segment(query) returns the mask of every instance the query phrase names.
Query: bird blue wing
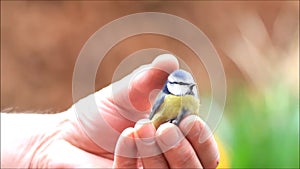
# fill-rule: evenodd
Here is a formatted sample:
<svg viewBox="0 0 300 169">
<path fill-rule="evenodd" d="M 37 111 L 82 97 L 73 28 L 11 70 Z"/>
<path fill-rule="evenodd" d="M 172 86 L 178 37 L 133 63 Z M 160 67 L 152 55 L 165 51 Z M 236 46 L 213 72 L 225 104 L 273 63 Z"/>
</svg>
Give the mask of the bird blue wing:
<svg viewBox="0 0 300 169">
<path fill-rule="evenodd" d="M 160 106 L 163 102 L 166 95 L 165 93 L 161 92 L 157 97 L 152 108 L 151 112 L 149 116 L 150 121 L 151 120 Z"/>
</svg>

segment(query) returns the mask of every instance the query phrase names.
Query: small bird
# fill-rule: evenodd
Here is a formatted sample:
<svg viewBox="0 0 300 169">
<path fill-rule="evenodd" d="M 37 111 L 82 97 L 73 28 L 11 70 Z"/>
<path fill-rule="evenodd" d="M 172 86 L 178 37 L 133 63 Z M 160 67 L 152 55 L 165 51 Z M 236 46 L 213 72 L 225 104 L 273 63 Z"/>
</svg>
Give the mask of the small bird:
<svg viewBox="0 0 300 169">
<path fill-rule="evenodd" d="M 185 115 L 190 114 L 194 114 L 199 116 L 200 99 L 199 98 L 195 82 L 191 74 L 186 71 L 180 69 L 171 73 L 162 89 L 162 90 L 156 98 L 150 114 L 149 118 L 157 129 L 162 123 L 169 122 L 178 125 Z"/>
</svg>

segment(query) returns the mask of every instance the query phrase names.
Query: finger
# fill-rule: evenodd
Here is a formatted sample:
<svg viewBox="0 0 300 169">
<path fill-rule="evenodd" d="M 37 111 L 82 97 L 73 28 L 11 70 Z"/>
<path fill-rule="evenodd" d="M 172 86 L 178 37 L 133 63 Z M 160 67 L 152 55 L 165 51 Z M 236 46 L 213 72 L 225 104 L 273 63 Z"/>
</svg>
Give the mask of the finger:
<svg viewBox="0 0 300 169">
<path fill-rule="evenodd" d="M 156 130 L 152 123 L 149 119 L 145 119 L 138 121 L 135 126 L 135 134 L 137 149 L 142 161 L 143 166 L 145 169 L 150 168 L 168 168 L 168 164 L 155 140 L 155 134 Z"/>
<path fill-rule="evenodd" d="M 180 128 L 194 148 L 204 168 L 215 168 L 218 166 L 219 160 L 219 153 L 218 149 L 217 144 L 212 133 L 209 128 L 205 123 L 204 121 L 200 119 L 200 117 L 193 115 L 191 115 L 182 120 L 182 121 L 179 126 Z"/>
<path fill-rule="evenodd" d="M 134 129 L 132 128 L 128 128 L 124 130 L 120 136 L 116 146 L 114 159 L 113 168 L 137 168 L 138 164 L 137 157 L 137 151 L 134 139 Z"/>
<path fill-rule="evenodd" d="M 176 125 L 170 123 L 166 123 L 161 125 L 158 129 L 156 133 L 156 138 L 158 143 L 160 147 L 164 153 L 165 158 L 167 159 L 168 163 L 171 168 L 202 168 L 202 166 L 192 146 L 184 136 Z"/>
<path fill-rule="evenodd" d="M 139 70 L 134 73 L 137 74 L 134 78 L 132 82 L 131 90 L 129 92 L 129 96 L 131 101 L 134 102 L 137 109 L 146 110 L 149 108 L 149 100 L 148 100 L 150 92 L 154 89 L 161 89 L 165 82 L 169 74 L 175 70 L 178 69 L 178 62 L 176 58 L 172 55 L 168 54 L 165 54 L 158 56 L 152 63 L 149 67 L 139 69 Z"/>
<path fill-rule="evenodd" d="M 33 159 L 32 164 L 34 165 L 29 168 L 79 168 L 107 168 L 112 166 L 112 161 L 108 159 L 100 157 L 85 151 L 74 146 L 68 142 L 64 140 L 60 140 L 60 141 L 53 142 L 50 146 L 45 149 L 45 151 L 39 152 L 36 153 L 39 158 L 35 160 L 36 159 Z"/>
</svg>

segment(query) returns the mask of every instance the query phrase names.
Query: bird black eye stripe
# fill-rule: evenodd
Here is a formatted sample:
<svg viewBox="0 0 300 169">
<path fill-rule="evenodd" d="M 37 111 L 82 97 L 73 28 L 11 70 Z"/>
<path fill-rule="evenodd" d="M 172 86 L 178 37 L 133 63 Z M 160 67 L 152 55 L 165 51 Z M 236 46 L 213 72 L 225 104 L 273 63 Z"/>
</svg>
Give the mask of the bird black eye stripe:
<svg viewBox="0 0 300 169">
<path fill-rule="evenodd" d="M 171 82 L 169 81 L 170 84 L 174 84 L 185 85 L 192 85 L 190 83 L 178 82 Z"/>
</svg>

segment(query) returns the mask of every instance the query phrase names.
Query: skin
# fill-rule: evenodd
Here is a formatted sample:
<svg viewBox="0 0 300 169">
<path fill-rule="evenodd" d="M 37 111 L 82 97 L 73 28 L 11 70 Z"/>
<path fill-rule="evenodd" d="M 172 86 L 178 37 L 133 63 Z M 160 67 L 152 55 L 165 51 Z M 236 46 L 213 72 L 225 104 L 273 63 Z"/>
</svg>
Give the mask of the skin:
<svg viewBox="0 0 300 169">
<path fill-rule="evenodd" d="M 108 92 L 99 92 L 97 96 L 101 106 L 99 112 L 108 123 L 121 134 L 116 143 L 115 153 L 108 152 L 97 145 L 83 130 L 76 117 L 75 111 L 71 108 L 64 112 L 56 114 L 1 114 L 1 167 L 6 168 L 72 168 L 76 167 L 93 168 L 136 168 L 141 165 L 145 168 L 215 168 L 219 160 L 219 154 L 216 143 L 209 130 L 201 119 L 195 116 L 189 116 L 183 119 L 179 126 L 171 124 L 163 124 L 156 130 L 151 121 L 144 119 L 135 123 L 127 119 L 116 111 L 115 107 L 119 108 L 123 111 L 134 114 L 137 113 L 129 108 L 123 106 L 125 101 L 130 101 L 136 109 L 143 110 L 150 110 L 151 106 L 148 97 L 152 90 L 161 88 L 169 73 L 178 68 L 178 63 L 175 58 L 168 56 L 160 56 L 152 64 L 141 67 L 147 69 L 134 78 L 129 87 L 120 89 L 117 93 L 119 95 L 127 95 L 126 100 L 118 100 L 116 103 L 112 98 L 112 93 Z M 141 154 L 141 160 L 118 155 L 125 151 Z M 151 156 L 147 156 L 147 150 L 162 152 Z M 109 139 L 111 133 L 106 133 L 106 135 L 100 135 L 98 139 Z M 97 120 L 90 122 L 97 132 Z M 150 142 L 139 141 L 140 138 L 150 138 Z M 200 138 L 209 135 L 209 137 L 205 137 L 204 141 L 199 142 Z M 115 83 L 123 83 L 126 78 Z"/>
</svg>

